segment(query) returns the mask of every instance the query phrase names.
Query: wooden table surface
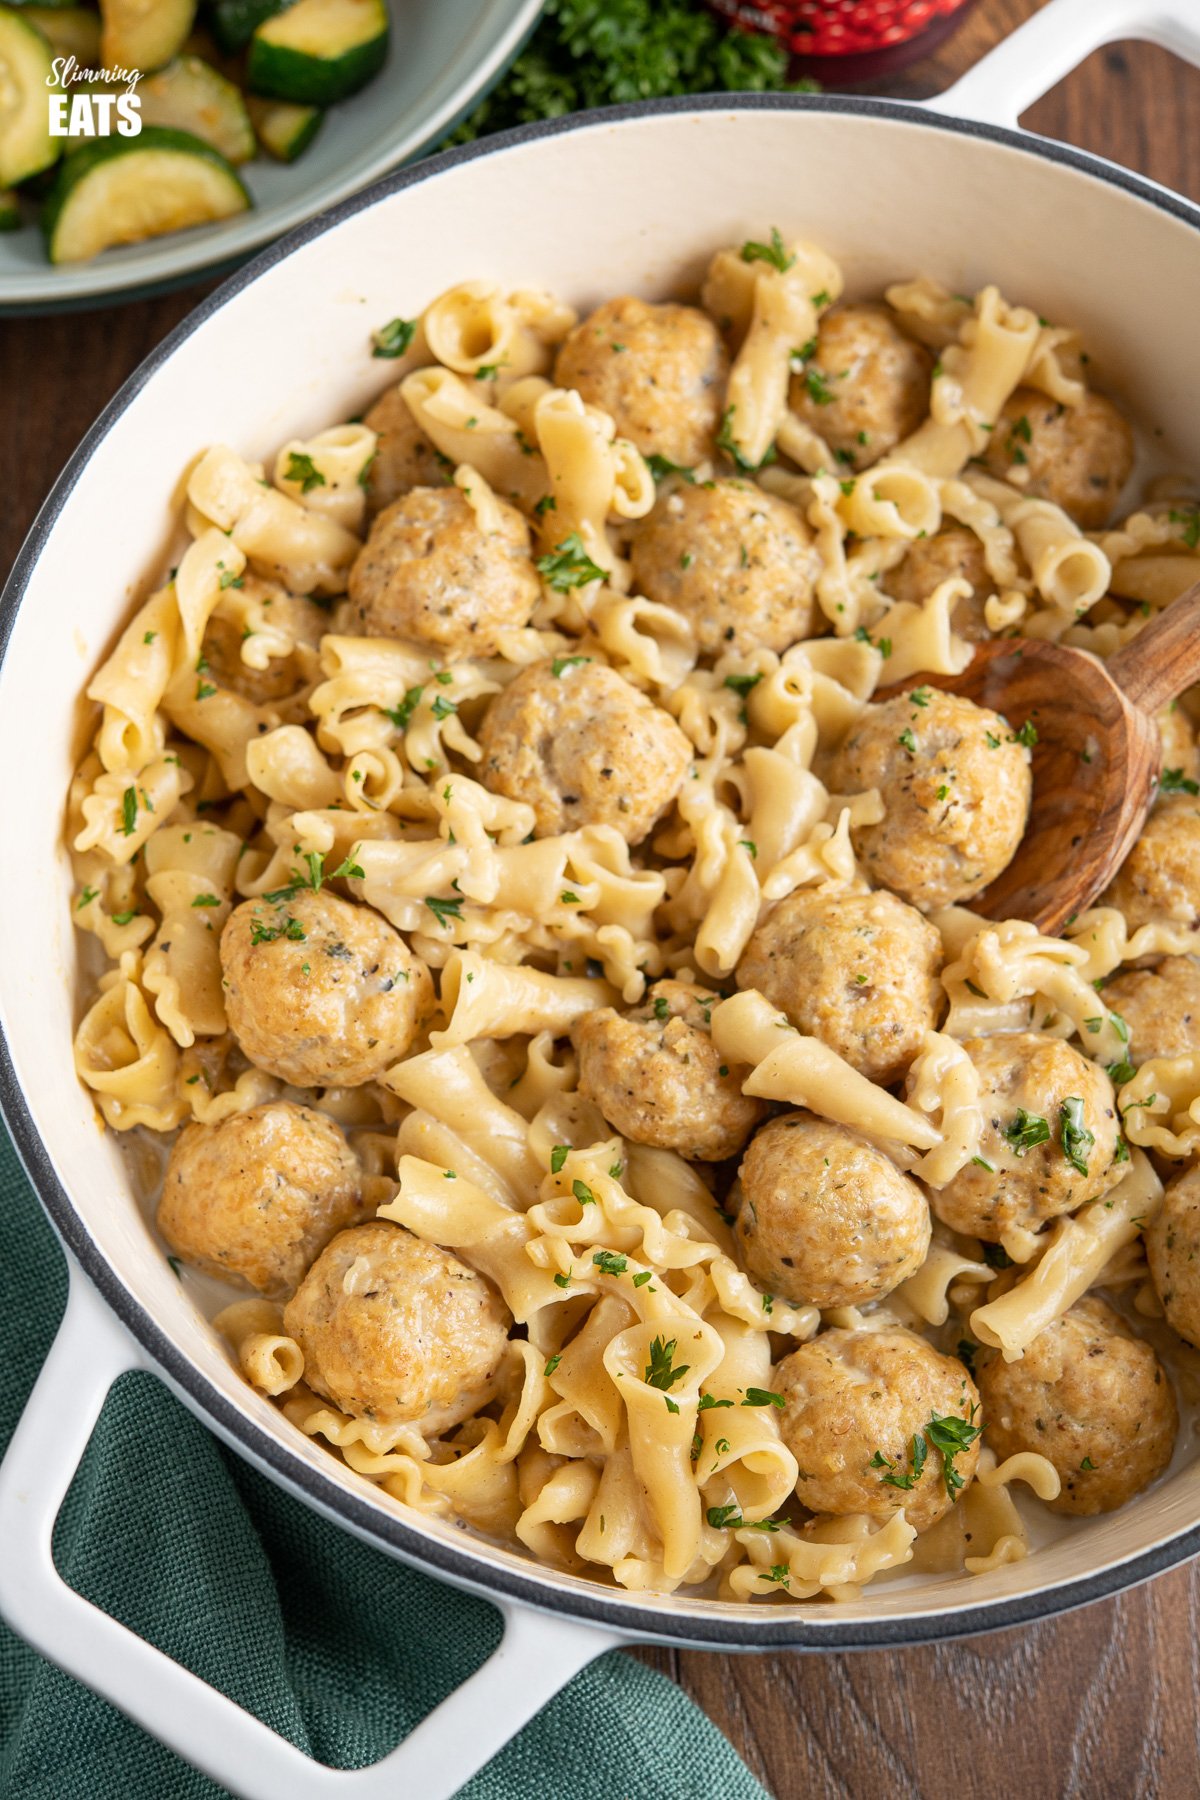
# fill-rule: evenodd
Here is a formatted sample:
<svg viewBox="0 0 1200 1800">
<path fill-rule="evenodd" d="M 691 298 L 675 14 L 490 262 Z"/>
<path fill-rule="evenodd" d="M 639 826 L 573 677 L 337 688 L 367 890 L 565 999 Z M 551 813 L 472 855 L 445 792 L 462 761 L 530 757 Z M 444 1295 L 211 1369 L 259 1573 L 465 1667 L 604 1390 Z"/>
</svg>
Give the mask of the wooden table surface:
<svg viewBox="0 0 1200 1800">
<path fill-rule="evenodd" d="M 725 1732 L 777 1800 L 836 1800 L 842 1796 L 920 1796 L 922 1800 L 972 1800 L 1005 1792 L 1030 1800 L 1173 1800 L 1200 1795 L 1200 1656 L 1194 1623 L 1200 1592 L 1200 1565 L 1193 1564 L 1126 1595 L 1033 1628 L 928 1648 L 826 1657 L 728 1657 L 666 1651 L 637 1652 L 679 1681 Z M 0 568 L 6 569 L 51 482 L 89 424 L 123 379 L 205 291 L 202 285 L 167 297 L 85 315 L 0 322 L 0 491 L 7 499 L 0 525 Z M 1160 50 L 1123 44 L 1099 52 L 1024 119 L 1031 128 L 1096 151 L 1200 200 L 1200 75 Z M 917 97 L 939 91 L 1034 10 L 1041 0 L 981 0 L 967 22 L 936 57 L 871 90 Z"/>
</svg>

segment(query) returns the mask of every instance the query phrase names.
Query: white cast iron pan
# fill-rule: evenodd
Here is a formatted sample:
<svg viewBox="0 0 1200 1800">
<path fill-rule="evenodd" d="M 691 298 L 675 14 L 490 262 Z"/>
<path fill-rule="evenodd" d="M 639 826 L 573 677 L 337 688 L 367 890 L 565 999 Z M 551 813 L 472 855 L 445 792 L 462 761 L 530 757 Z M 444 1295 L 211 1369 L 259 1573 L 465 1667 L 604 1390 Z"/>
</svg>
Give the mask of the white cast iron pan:
<svg viewBox="0 0 1200 1800">
<path fill-rule="evenodd" d="M 1189 388 L 1200 271 L 1200 209 L 1103 161 L 1017 131 L 1017 113 L 1099 43 L 1144 35 L 1200 63 L 1200 5 L 1186 0 L 1055 0 L 931 109 L 866 99 L 765 96 L 651 103 L 523 130 L 416 166 L 306 226 L 238 274 L 155 351 L 91 430 L 43 509 L 5 592 L 0 619 L 0 770 L 4 770 L 3 839 L 26 876 L 0 883 L 0 1098 L 31 1177 L 72 1261 L 68 1313 L 0 1474 L 0 1611 L 23 1637 L 229 1789 L 252 1800 L 377 1800 L 403 1792 L 429 1800 L 452 1793 L 584 1663 L 615 1643 L 640 1639 L 731 1650 L 875 1648 L 1020 1624 L 1116 1591 L 1200 1551 L 1200 1466 L 1186 1463 L 1118 1515 L 1082 1522 L 1032 1557 L 979 1578 L 935 1577 L 881 1584 L 854 1605 L 739 1606 L 692 1598 L 632 1596 L 540 1567 L 451 1527 L 406 1514 L 297 1433 L 244 1384 L 170 1270 L 134 1204 L 118 1144 L 98 1131 L 69 1053 L 77 999 L 68 871 L 60 846 L 63 801 L 83 729 L 78 694 L 164 548 L 175 480 L 199 447 L 223 439 L 253 458 L 361 409 L 387 375 L 369 356 L 369 330 L 472 275 L 558 290 L 581 308 L 613 293 L 669 294 L 694 285 L 713 248 L 778 225 L 820 241 L 843 263 L 851 295 L 926 270 L 961 291 L 995 279 L 1007 294 L 1082 328 L 1095 359 L 1126 404 L 1161 430 L 1181 467 L 1200 468 L 1200 411 Z M 507 1621 L 502 1648 L 392 1755 L 366 1772 L 324 1769 L 61 1584 L 50 1557 L 51 1526 L 112 1379 L 132 1367 L 150 1368 L 227 1443 L 299 1498 L 372 1544 L 496 1602 Z"/>
</svg>

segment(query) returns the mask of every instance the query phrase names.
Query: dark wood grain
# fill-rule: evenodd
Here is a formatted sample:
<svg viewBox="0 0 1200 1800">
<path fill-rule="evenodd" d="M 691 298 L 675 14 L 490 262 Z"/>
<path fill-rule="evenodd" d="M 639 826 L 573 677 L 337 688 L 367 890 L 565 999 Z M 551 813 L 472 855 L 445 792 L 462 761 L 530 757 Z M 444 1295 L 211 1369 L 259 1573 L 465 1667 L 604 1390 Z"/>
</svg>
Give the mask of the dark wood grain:
<svg viewBox="0 0 1200 1800">
<path fill-rule="evenodd" d="M 1200 1794 L 1200 1656 L 1193 1622 L 1200 1603 L 1200 1567 L 1192 1565 L 1131 1593 L 1038 1627 L 950 1645 L 854 1656 L 739 1658 L 659 1651 L 637 1653 L 678 1680 L 725 1732 L 778 1800 L 850 1800 L 920 1796 L 920 1800 L 976 1800 L 1004 1793 L 1025 1800 L 1188 1800 Z M 121 381 L 206 290 L 196 286 L 183 293 L 92 314 L 0 322 L 0 566 L 6 569 L 58 470 Z M 1200 199 L 1200 76 L 1157 50 L 1119 44 L 1100 52 L 1025 117 L 1029 128 L 1087 147 Z M 877 91 L 915 97 L 937 92 L 1037 8 L 1038 0 L 981 0 L 965 25 L 936 56 Z"/>
</svg>

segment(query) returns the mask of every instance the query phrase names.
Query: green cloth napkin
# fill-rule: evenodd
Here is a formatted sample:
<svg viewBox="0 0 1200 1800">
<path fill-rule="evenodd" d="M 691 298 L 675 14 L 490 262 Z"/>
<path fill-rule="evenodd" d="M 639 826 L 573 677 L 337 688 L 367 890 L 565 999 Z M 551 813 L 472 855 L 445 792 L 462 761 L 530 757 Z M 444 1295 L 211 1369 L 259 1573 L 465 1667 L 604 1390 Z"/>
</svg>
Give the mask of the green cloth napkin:
<svg viewBox="0 0 1200 1800">
<path fill-rule="evenodd" d="M 480 1663 L 499 1638 L 499 1615 L 485 1603 L 427 1578 L 328 1524 L 226 1451 L 150 1374 L 126 1374 L 115 1384 L 57 1526 L 55 1559 L 71 1586 L 230 1696 L 318 1760 L 358 1768 L 385 1754 Z M 464 1791 L 464 1800 L 766 1800 L 765 1793 L 724 1739 L 673 1683 L 615 1651 L 586 1668 Z M 212 1800 L 226 1791 L 192 1770 L 95 1695 L 43 1660 L 0 1625 L 0 1795 L 10 1800 Z M 6 1445 L 56 1329 L 66 1298 L 65 1260 L 5 1134 L 0 1128 L 0 1205 L 4 1222 L 0 1277 L 0 1450 Z"/>
</svg>

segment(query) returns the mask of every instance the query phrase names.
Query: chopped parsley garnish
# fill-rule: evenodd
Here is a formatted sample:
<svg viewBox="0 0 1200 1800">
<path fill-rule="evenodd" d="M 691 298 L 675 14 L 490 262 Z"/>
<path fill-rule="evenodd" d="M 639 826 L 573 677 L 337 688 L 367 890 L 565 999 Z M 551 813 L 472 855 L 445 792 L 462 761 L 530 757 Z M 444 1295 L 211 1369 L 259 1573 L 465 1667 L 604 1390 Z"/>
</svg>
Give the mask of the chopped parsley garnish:
<svg viewBox="0 0 1200 1800">
<path fill-rule="evenodd" d="M 395 318 L 373 334 L 373 357 L 385 359 L 395 359 L 401 357 L 411 346 L 417 327 L 417 321 Z"/>
<path fill-rule="evenodd" d="M 273 926 L 268 926 L 257 920 L 253 921 L 251 933 L 251 945 L 274 942 L 281 937 L 294 942 L 305 941 L 307 935 L 300 921 L 289 915 L 285 920 Z"/>
<path fill-rule="evenodd" d="M 556 1273 L 553 1278 L 555 1285 L 564 1290 L 569 1288 L 571 1279 L 570 1274 L 566 1274 Z"/>
<path fill-rule="evenodd" d="M 438 693 L 434 698 L 431 709 L 432 715 L 436 720 L 442 720 L 456 713 L 457 709 L 456 702 Z"/>
<path fill-rule="evenodd" d="M 303 495 L 318 487 L 327 485 L 324 475 L 316 468 L 311 457 L 307 454 L 294 452 L 289 453 L 287 466 L 284 473 L 285 480 L 299 484 Z"/>
<path fill-rule="evenodd" d="M 244 585 L 244 576 L 236 575 L 231 571 L 223 570 L 219 577 L 218 586 L 221 591 L 229 589 L 242 589 Z M 324 478 L 318 477 L 318 484 L 323 484 Z M 299 460 L 293 456 L 292 461 Z"/>
<path fill-rule="evenodd" d="M 128 836 L 134 833 L 138 808 L 136 787 L 130 786 L 125 789 L 122 796 L 122 821 L 121 830 L 123 835 Z"/>
<path fill-rule="evenodd" d="M 1170 509 L 1169 518 L 1172 523 L 1184 525 L 1183 541 L 1188 548 L 1193 550 L 1200 546 L 1200 508 L 1185 510 Z"/>
<path fill-rule="evenodd" d="M 636 1274 L 632 1278 L 632 1284 L 635 1288 L 639 1288 L 647 1284 L 653 1277 L 653 1270 L 643 1270 Z"/>
<path fill-rule="evenodd" d="M 809 396 L 816 405 L 821 406 L 833 404 L 835 397 L 828 384 L 828 379 L 823 372 L 816 368 L 808 367 L 804 373 L 805 385 Z"/>
<path fill-rule="evenodd" d="M 463 902 L 461 898 L 448 899 L 426 896 L 423 901 L 444 928 L 450 919 L 461 921 L 462 917 L 461 909 Z"/>
<path fill-rule="evenodd" d="M 479 380 L 493 379 L 498 373 L 502 365 L 501 363 L 486 363 L 479 366 L 474 373 L 474 379 Z"/>
<path fill-rule="evenodd" d="M 1038 730 L 1030 718 L 1013 734 L 1012 741 L 1031 749 L 1038 743 Z"/>
<path fill-rule="evenodd" d="M 1027 1112 L 1024 1108 L 1018 1108 L 1015 1118 L 1004 1128 L 1001 1134 L 1019 1158 L 1030 1149 L 1049 1141 L 1051 1137 L 1050 1127 L 1045 1117 Z"/>
<path fill-rule="evenodd" d="M 904 1491 L 910 1491 L 920 1479 L 927 1459 L 928 1447 L 924 1436 L 918 1432 L 911 1441 L 911 1471 L 904 1474 L 897 1473 L 898 1465 L 877 1450 L 870 1461 L 869 1467 L 887 1470 L 879 1477 L 882 1483 Z"/>
<path fill-rule="evenodd" d="M 552 675 L 557 679 L 561 678 L 565 670 L 571 667 L 587 664 L 593 659 L 587 655 L 572 655 L 570 656 L 554 658 L 552 662 Z"/>
<path fill-rule="evenodd" d="M 181 1259 L 172 1255 L 167 1255 L 166 1260 L 177 1280 L 182 1280 L 182 1266 Z M 191 1081 L 197 1081 L 199 1077 L 191 1077 Z"/>
<path fill-rule="evenodd" d="M 929 703 L 931 690 L 927 687 L 921 687 L 911 691 L 908 697 L 911 704 L 921 708 L 927 707 Z"/>
<path fill-rule="evenodd" d="M 534 512 L 537 517 L 543 517 L 547 512 L 557 510 L 556 497 L 549 495 L 545 495 L 534 506 Z"/>
<path fill-rule="evenodd" d="M 666 1021 L 670 1015 L 670 1009 L 668 1000 L 664 996 L 656 995 L 653 1001 L 653 1008 L 656 1019 L 660 1021 Z"/>
<path fill-rule="evenodd" d="M 906 728 L 898 735 L 897 742 L 911 755 L 915 755 L 917 748 L 916 740 L 912 728 Z"/>
<path fill-rule="evenodd" d="M 761 673 L 727 675 L 724 679 L 724 686 L 734 692 L 745 698 L 762 679 Z"/>
<path fill-rule="evenodd" d="M 671 475 L 679 475 L 689 484 L 694 484 L 695 476 L 692 467 L 678 464 L 656 453 L 645 455 L 644 460 L 655 482 L 659 482 Z"/>
<path fill-rule="evenodd" d="M 201 679 L 197 683 L 195 694 L 196 701 L 202 701 L 214 695 L 217 691 L 216 686 Z"/>
<path fill-rule="evenodd" d="M 772 227 L 770 242 L 766 243 L 750 240 L 744 243 L 740 253 L 742 261 L 747 264 L 759 261 L 768 263 L 780 273 L 785 273 L 795 262 L 795 256 L 788 254 L 777 227 Z"/>
<path fill-rule="evenodd" d="M 993 750 L 1000 747 L 1001 739 L 990 731 L 985 731 L 985 740 L 989 748 Z"/>
<path fill-rule="evenodd" d="M 715 1529 L 750 1529 L 773 1533 L 778 1531 L 782 1525 L 787 1524 L 787 1520 L 764 1519 L 759 1521 L 746 1521 L 737 1504 L 707 1508 L 706 1515 L 708 1524 Z"/>
<path fill-rule="evenodd" d="M 1090 1457 L 1085 1456 L 1079 1466 L 1080 1472 L 1091 1472 L 1095 1470 L 1096 1466 Z"/>
<path fill-rule="evenodd" d="M 773 444 L 769 446 L 761 461 L 756 464 L 749 461 L 743 454 L 732 435 L 732 423 L 737 407 L 731 405 L 725 410 L 715 441 L 717 447 L 725 452 L 742 473 L 751 473 L 776 461 L 777 453 Z"/>
<path fill-rule="evenodd" d="M 222 903 L 220 897 L 215 894 L 198 894 L 191 903 L 192 908 L 206 908 L 217 907 Z"/>
<path fill-rule="evenodd" d="M 574 1179 L 572 1186 L 572 1192 L 575 1198 L 581 1205 L 596 1204 L 594 1193 L 586 1183 L 579 1179 Z"/>
<path fill-rule="evenodd" d="M 982 1427 L 973 1425 L 965 1419 L 952 1415 L 943 1417 L 934 1413 L 923 1431 L 929 1444 L 938 1451 L 942 1459 L 944 1483 L 948 1492 L 954 1499 L 964 1486 L 963 1478 L 953 1466 L 955 1458 L 967 1450 L 981 1434 Z"/>
<path fill-rule="evenodd" d="M 698 1403 L 698 1411 L 702 1412 L 710 1409 L 731 1407 L 735 1404 L 731 1398 L 719 1398 L 707 1393 L 701 1393 Z"/>
<path fill-rule="evenodd" d="M 958 1341 L 956 1348 L 956 1355 L 966 1368 L 969 1374 L 973 1377 L 975 1373 L 975 1360 L 979 1347 L 975 1342 L 969 1339 L 963 1338 Z"/>
<path fill-rule="evenodd" d="M 592 1260 L 594 1265 L 607 1274 L 618 1276 L 626 1272 L 627 1268 L 627 1259 L 623 1254 L 615 1253 L 605 1250 L 599 1250 L 594 1253 Z M 662 1386 L 662 1383 L 654 1383 L 651 1385 Z"/>
<path fill-rule="evenodd" d="M 359 846 L 355 845 L 332 874 L 330 878 L 365 879 L 364 869 L 354 859 Z"/>
<path fill-rule="evenodd" d="M 556 1145 L 551 1149 L 550 1164 L 551 1172 L 557 1174 L 562 1170 L 570 1149 L 569 1145 Z"/>
<path fill-rule="evenodd" d="M 1132 1079 L 1136 1072 L 1136 1066 L 1130 1060 L 1127 1059 L 1107 1065 L 1107 1072 L 1115 1086 L 1122 1086 Z"/>
<path fill-rule="evenodd" d="M 76 910 L 82 910 L 99 896 L 99 889 L 89 886 L 85 886 L 76 905 Z"/>
<path fill-rule="evenodd" d="M 538 572 L 554 592 L 564 593 L 605 578 L 605 571 L 588 557 L 582 538 L 578 532 L 572 532 L 549 553 L 537 559 L 536 566 Z"/>
<path fill-rule="evenodd" d="M 741 1404 L 745 1406 L 757 1407 L 772 1406 L 782 1410 L 786 1404 L 783 1396 L 772 1391 L 749 1386 L 745 1391 L 745 1396 Z"/>
<path fill-rule="evenodd" d="M 134 918 L 140 916 L 136 908 L 118 913 L 111 914 L 112 923 L 120 927 L 124 926 L 131 922 Z"/>
<path fill-rule="evenodd" d="M 673 1366 L 673 1359 L 677 1342 L 674 1338 L 666 1342 L 660 1337 L 655 1337 L 650 1346 L 650 1361 L 644 1371 L 644 1379 L 648 1385 L 658 1390 L 665 1392 L 685 1377 L 691 1365 Z"/>
<path fill-rule="evenodd" d="M 152 645 L 158 635 L 156 631 L 149 630 L 145 632 L 143 639 L 143 644 L 148 646 Z"/>
<path fill-rule="evenodd" d="M 1060 1112 L 1060 1143 L 1063 1154 L 1077 1172 L 1086 1176 L 1088 1172 L 1088 1153 L 1095 1142 L 1095 1135 L 1084 1125 L 1084 1103 L 1081 1097 L 1073 1096 L 1062 1101 Z"/>
<path fill-rule="evenodd" d="M 1186 793 L 1193 796 L 1200 794 L 1200 783 L 1184 775 L 1182 768 L 1162 769 L 1159 778 L 1159 790 L 1164 793 Z"/>
<path fill-rule="evenodd" d="M 561 1353 L 557 1353 L 548 1360 L 545 1366 L 544 1374 L 547 1378 L 553 1374 L 558 1367 L 561 1361 Z"/>
<path fill-rule="evenodd" d="M 413 714 L 423 695 L 424 690 L 422 686 L 413 686 L 408 689 L 399 705 L 395 708 L 382 707 L 384 711 L 398 730 L 405 730 Z"/>
</svg>

